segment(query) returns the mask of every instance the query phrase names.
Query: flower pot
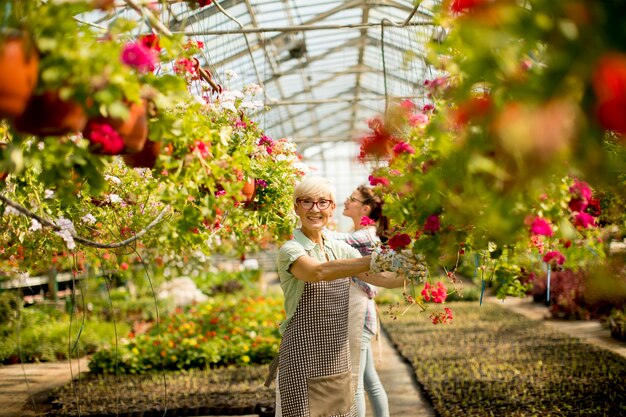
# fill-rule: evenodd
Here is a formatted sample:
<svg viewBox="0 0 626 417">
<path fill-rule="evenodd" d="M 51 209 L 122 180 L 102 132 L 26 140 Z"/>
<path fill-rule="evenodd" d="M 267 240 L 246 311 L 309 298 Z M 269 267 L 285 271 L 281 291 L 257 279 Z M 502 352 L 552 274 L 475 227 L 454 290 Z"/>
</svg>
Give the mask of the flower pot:
<svg viewBox="0 0 626 417">
<path fill-rule="evenodd" d="M 160 142 L 155 142 L 147 140 L 142 150 L 136 153 L 123 155 L 123 159 L 126 165 L 130 167 L 137 168 L 153 168 L 160 152 L 161 144 Z"/>
<path fill-rule="evenodd" d="M 25 111 L 19 116 L 14 119 L 13 126 L 19 131 L 39 136 L 56 136 L 83 131 L 87 122 L 87 115 L 83 107 L 78 103 L 71 101 L 65 101 L 60 98 L 57 92 L 44 92 L 43 94 L 31 96 Z"/>
<path fill-rule="evenodd" d="M 242 194 L 244 195 L 246 203 L 250 203 L 254 198 L 256 189 L 255 179 L 251 177 L 248 177 L 248 178 L 242 189 Z"/>
<path fill-rule="evenodd" d="M 12 118 L 20 115 L 25 109 L 29 99 L 37 83 L 39 58 L 33 42 L 22 32 L 0 33 L 0 118 Z"/>
<path fill-rule="evenodd" d="M 4 182 L 4 181 L 8 175 L 8 173 L 3 171 L 0 171 L 0 182 Z M 0 151 L 4 151 L 4 150 L 6 147 L 6 143 L 0 143 Z"/>
</svg>

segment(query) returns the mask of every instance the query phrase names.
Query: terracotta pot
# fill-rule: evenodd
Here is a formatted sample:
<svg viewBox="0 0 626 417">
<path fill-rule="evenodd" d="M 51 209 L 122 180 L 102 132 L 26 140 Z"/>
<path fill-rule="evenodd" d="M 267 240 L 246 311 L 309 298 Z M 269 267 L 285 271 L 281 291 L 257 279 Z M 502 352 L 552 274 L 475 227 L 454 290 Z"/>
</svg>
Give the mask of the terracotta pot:
<svg viewBox="0 0 626 417">
<path fill-rule="evenodd" d="M 155 166 L 161 147 L 161 142 L 154 142 L 150 140 L 147 140 L 142 150 L 136 153 L 123 155 L 123 159 L 126 165 L 130 167 L 137 168 L 152 168 Z"/>
<path fill-rule="evenodd" d="M 13 32 L 6 34 L 0 34 L 0 118 L 12 118 L 20 115 L 25 109 L 29 99 L 37 83 L 39 58 L 33 42 L 24 34 L 20 32 Z"/>
<path fill-rule="evenodd" d="M 256 189 L 255 179 L 250 177 L 249 177 L 244 185 L 242 189 L 242 194 L 246 197 L 245 201 L 246 203 L 250 203 L 254 198 Z"/>
<path fill-rule="evenodd" d="M 4 182 L 4 181 L 8 175 L 8 173 L 3 171 L 0 171 L 0 182 Z M 0 143 L 0 151 L 2 151 L 6 148 L 6 144 L 4 143 Z"/>
<path fill-rule="evenodd" d="M 44 92 L 42 95 L 32 95 L 24 112 L 19 116 L 14 119 L 13 126 L 18 130 L 22 132 L 40 136 L 56 136 L 83 131 L 87 122 L 87 115 L 83 107 L 78 103 L 71 101 L 64 101 L 59 97 L 57 92 Z"/>
</svg>

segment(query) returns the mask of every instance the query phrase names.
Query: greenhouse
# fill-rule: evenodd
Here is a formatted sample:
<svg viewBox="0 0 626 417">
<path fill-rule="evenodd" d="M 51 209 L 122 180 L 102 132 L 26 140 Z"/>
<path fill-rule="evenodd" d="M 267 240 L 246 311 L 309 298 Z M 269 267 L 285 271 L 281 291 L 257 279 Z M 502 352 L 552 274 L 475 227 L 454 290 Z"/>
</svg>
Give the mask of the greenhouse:
<svg viewBox="0 0 626 417">
<path fill-rule="evenodd" d="M 626 416 L 626 25 L 626 5 L 616 0 L 344 0 L 1 0 L 0 5 L 0 390 L 0 416 L 283 416 L 288 417 L 547 416 Z"/>
</svg>

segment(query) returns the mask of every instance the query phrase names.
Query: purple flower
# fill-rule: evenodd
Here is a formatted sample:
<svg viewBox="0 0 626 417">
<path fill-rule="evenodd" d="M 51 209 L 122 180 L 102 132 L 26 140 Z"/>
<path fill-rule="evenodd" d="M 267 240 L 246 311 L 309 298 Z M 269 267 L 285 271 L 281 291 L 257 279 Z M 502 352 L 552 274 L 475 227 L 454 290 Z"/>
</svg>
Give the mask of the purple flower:
<svg viewBox="0 0 626 417">
<path fill-rule="evenodd" d="M 267 186 L 267 182 L 265 180 L 261 179 L 256 179 L 255 181 L 256 185 L 262 188 L 266 188 Z"/>
<path fill-rule="evenodd" d="M 122 63 L 133 68 L 143 73 L 153 71 L 158 61 L 154 50 L 149 48 L 138 42 L 132 42 L 125 45 L 122 51 L 121 58 Z"/>
<path fill-rule="evenodd" d="M 536 217 L 531 225 L 531 233 L 535 235 L 551 236 L 553 235 L 553 231 L 549 222 L 541 217 Z"/>
</svg>

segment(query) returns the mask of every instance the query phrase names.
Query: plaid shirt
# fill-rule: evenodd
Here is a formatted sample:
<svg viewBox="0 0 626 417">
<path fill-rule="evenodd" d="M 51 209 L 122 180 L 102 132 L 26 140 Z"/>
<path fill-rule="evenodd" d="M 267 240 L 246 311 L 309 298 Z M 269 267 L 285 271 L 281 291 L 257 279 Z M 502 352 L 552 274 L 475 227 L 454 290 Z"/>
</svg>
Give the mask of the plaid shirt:
<svg viewBox="0 0 626 417">
<path fill-rule="evenodd" d="M 342 233 L 333 231 L 325 230 L 324 235 L 329 239 L 342 240 L 358 250 L 362 256 L 366 256 L 370 254 L 375 244 L 380 242 L 379 238 L 376 236 L 374 228 L 365 227 L 365 228 L 349 233 Z M 355 277 L 351 277 L 352 281 L 367 295 L 369 299 L 366 306 L 364 327 L 373 334 L 377 334 L 377 318 L 376 305 L 374 299 L 378 293 L 378 288 L 362 281 Z"/>
</svg>

